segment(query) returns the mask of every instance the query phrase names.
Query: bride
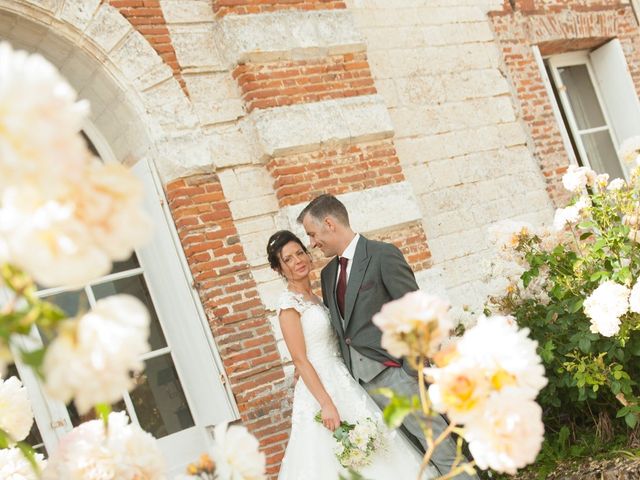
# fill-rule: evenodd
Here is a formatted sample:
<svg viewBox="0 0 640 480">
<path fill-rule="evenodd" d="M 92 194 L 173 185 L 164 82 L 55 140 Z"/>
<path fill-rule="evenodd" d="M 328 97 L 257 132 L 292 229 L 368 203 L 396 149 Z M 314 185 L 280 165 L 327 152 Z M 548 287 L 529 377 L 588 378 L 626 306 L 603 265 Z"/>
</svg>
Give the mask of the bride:
<svg viewBox="0 0 640 480">
<path fill-rule="evenodd" d="M 285 278 L 288 287 L 280 297 L 278 307 L 279 321 L 284 339 L 300 378 L 295 385 L 293 402 L 292 427 L 289 441 L 280 469 L 279 480 L 337 480 L 339 475 L 347 473 L 334 455 L 335 441 L 331 433 L 344 421 L 355 423 L 368 417 L 382 422 L 380 409 L 351 375 L 344 364 L 325 304 L 312 291 L 309 275 L 312 269 L 311 258 L 305 246 L 295 234 L 287 230 L 277 232 L 268 240 L 267 253 L 270 266 Z M 422 457 L 409 441 L 397 431 L 386 431 L 386 446 L 373 454 L 371 463 L 359 471 L 367 480 L 384 480 L 393 479 L 412 480 L 417 478 Z M 426 479 L 438 477 L 437 471 L 427 469 Z M 322 424 L 314 420 L 315 414 L 321 412 Z"/>
</svg>

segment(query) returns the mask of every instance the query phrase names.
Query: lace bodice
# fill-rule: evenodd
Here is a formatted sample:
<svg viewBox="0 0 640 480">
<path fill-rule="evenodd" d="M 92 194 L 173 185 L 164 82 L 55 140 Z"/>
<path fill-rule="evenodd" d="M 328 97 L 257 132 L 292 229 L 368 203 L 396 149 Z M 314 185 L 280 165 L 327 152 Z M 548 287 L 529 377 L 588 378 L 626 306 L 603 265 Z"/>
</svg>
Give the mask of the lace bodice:
<svg viewBox="0 0 640 480">
<path fill-rule="evenodd" d="M 319 367 L 321 363 L 329 357 L 336 357 L 340 355 L 337 337 L 329 319 L 329 312 L 324 305 L 305 300 L 303 296 L 286 290 L 280 297 L 277 310 L 279 315 L 281 310 L 288 309 L 293 309 L 299 313 L 306 345 L 307 357 L 314 366 Z"/>
</svg>

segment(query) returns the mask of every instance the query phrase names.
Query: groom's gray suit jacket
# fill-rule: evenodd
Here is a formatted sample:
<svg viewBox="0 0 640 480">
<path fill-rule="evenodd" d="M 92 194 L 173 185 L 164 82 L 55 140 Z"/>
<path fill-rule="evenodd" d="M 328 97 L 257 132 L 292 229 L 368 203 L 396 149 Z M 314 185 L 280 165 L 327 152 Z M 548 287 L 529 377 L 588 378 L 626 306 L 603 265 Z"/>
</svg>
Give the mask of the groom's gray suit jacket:
<svg viewBox="0 0 640 480">
<path fill-rule="evenodd" d="M 337 256 L 323 268 L 321 275 L 322 294 L 324 302 L 329 309 L 332 324 L 338 335 L 341 352 L 347 365 L 355 379 L 367 383 L 387 367 L 383 363 L 390 360 L 400 363 L 403 361 L 391 356 L 381 345 L 381 331 L 372 323 L 372 317 L 379 312 L 385 303 L 399 298 L 407 293 L 418 289 L 414 274 L 398 248 L 391 244 L 369 240 L 360 235 L 355 252 L 346 290 L 344 319 L 339 312 L 336 296 L 336 282 L 339 265 Z"/>
</svg>

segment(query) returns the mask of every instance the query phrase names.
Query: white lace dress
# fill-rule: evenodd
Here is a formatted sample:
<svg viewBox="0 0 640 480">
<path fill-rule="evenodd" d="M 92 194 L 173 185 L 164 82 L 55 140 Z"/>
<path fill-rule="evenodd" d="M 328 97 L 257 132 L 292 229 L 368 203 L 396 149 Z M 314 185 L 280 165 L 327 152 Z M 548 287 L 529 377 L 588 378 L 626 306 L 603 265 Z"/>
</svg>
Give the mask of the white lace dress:
<svg viewBox="0 0 640 480">
<path fill-rule="evenodd" d="M 360 419 L 369 417 L 381 420 L 381 411 L 360 385 L 349 373 L 339 351 L 336 335 L 330 323 L 328 310 L 324 306 L 304 300 L 302 296 L 287 291 L 280 297 L 278 310 L 294 308 L 300 315 L 306 346 L 307 356 L 337 408 L 342 420 L 354 423 Z M 336 458 L 333 451 L 335 443 L 330 431 L 313 419 L 321 408 L 300 377 L 296 384 L 294 391 L 291 434 L 279 474 L 279 480 L 338 480 L 338 474 L 347 474 Z M 413 480 L 417 478 L 422 457 L 405 437 L 394 431 L 387 433 L 386 447 L 373 455 L 371 463 L 360 472 L 367 480 Z M 425 479 L 434 478 L 438 476 L 433 470 L 428 470 Z"/>
</svg>

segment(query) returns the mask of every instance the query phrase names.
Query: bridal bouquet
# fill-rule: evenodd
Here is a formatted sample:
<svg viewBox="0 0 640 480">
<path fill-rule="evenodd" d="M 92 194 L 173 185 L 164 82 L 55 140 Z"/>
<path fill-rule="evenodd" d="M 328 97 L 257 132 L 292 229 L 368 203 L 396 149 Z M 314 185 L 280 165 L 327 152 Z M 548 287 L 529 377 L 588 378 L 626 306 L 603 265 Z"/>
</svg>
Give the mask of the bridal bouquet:
<svg viewBox="0 0 640 480">
<path fill-rule="evenodd" d="M 354 424 L 342 421 L 339 427 L 334 431 L 333 436 L 337 443 L 334 451 L 337 459 L 343 467 L 353 470 L 357 470 L 367 465 L 371 462 L 372 455 L 383 446 L 383 440 L 384 436 L 379 424 L 373 418 L 368 417 L 358 421 Z M 317 422 L 322 423 L 321 413 L 319 411 L 314 418 Z"/>
</svg>

